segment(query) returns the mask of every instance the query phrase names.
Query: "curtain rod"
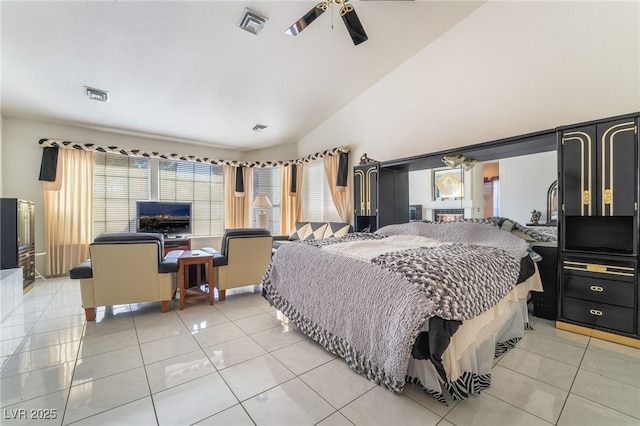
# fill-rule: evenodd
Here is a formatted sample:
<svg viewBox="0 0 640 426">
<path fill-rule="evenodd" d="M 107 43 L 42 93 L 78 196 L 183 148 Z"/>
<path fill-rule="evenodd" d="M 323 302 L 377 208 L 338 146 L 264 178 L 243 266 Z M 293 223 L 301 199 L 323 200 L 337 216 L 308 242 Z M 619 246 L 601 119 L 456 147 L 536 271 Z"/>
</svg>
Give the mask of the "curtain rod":
<svg viewBox="0 0 640 426">
<path fill-rule="evenodd" d="M 308 155 L 304 157 L 292 160 L 266 161 L 248 161 L 226 160 L 171 153 L 163 153 L 152 151 L 146 151 L 134 149 L 126 149 L 113 146 L 102 146 L 90 143 L 82 143 L 44 138 L 39 140 L 39 145 L 44 148 L 47 147 L 56 147 L 64 149 L 73 149 L 106 153 L 110 153 L 135 157 L 140 157 L 155 158 L 221 165 L 227 165 L 239 167 L 246 167 L 267 168 L 292 165 L 304 163 L 328 157 L 350 152 L 349 146 L 342 146 L 316 153 Z"/>
</svg>

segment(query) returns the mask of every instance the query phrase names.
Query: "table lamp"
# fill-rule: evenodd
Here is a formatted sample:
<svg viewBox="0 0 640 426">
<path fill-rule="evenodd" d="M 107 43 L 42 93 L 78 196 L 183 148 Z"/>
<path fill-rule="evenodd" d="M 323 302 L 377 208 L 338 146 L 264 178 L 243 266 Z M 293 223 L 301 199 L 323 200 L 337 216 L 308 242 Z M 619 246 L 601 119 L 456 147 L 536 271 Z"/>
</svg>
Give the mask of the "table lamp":
<svg viewBox="0 0 640 426">
<path fill-rule="evenodd" d="M 260 208 L 256 216 L 256 224 L 258 228 L 268 229 L 268 216 L 265 208 L 271 208 L 272 204 L 267 196 L 263 194 L 259 194 L 253 201 L 253 208 Z"/>
</svg>

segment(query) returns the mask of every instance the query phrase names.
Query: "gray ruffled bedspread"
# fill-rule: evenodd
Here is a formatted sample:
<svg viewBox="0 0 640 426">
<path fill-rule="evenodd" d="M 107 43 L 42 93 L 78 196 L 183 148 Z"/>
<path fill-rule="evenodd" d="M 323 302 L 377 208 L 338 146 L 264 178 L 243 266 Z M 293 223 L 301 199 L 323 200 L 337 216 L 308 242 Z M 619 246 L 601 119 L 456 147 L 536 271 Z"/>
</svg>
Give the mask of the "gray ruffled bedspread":
<svg viewBox="0 0 640 426">
<path fill-rule="evenodd" d="M 520 264 L 518 241 L 503 242 L 503 236 L 509 234 L 493 226 L 492 230 L 479 231 L 501 248 L 474 244 L 454 244 L 389 252 L 368 261 L 325 251 L 320 248 L 324 245 L 364 239 L 384 241 L 385 235 L 361 234 L 357 233 L 338 238 L 288 244 L 277 250 L 263 280 L 263 292 L 266 298 L 306 334 L 331 352 L 343 358 L 354 371 L 396 393 L 402 392 L 413 345 L 425 322 L 432 317 L 462 321 L 476 316 L 495 305 L 516 285 Z"/>
</svg>

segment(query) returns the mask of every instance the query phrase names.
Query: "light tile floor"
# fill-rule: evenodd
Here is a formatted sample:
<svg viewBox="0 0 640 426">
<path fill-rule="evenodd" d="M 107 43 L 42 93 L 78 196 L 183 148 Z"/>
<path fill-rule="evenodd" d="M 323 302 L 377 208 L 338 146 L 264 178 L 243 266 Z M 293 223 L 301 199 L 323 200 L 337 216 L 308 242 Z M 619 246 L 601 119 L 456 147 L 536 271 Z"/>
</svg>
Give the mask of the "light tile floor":
<svg viewBox="0 0 640 426">
<path fill-rule="evenodd" d="M 343 360 L 336 358 L 288 324 L 261 296 L 258 286 L 228 292 L 227 300 L 210 305 L 205 301 L 192 302 L 181 312 L 174 300 L 171 312 L 162 315 L 159 302 L 99 309 L 96 322 L 86 323 L 80 306 L 79 284 L 67 278 L 38 280 L 21 304 L 0 325 L 0 424 L 5 425 L 117 424 L 128 425 L 263 425 L 550 425 L 640 425 L 640 350 L 555 329 L 551 321 L 530 317 L 535 330 L 527 332 L 516 348 L 495 361 L 491 387 L 481 395 L 444 406 L 414 386 L 408 386 L 402 395 L 395 395 L 350 371 Z"/>
</svg>

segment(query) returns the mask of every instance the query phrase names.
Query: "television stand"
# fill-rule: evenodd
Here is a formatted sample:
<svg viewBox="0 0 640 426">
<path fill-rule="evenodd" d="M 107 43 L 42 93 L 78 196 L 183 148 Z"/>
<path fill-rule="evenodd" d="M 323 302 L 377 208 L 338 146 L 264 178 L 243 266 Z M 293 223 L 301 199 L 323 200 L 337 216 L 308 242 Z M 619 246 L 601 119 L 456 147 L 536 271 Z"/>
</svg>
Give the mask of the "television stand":
<svg viewBox="0 0 640 426">
<path fill-rule="evenodd" d="M 191 242 L 189 238 L 183 237 L 177 238 L 179 237 L 171 237 L 165 236 L 164 241 L 164 255 L 173 250 L 191 250 Z"/>
</svg>

